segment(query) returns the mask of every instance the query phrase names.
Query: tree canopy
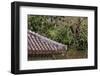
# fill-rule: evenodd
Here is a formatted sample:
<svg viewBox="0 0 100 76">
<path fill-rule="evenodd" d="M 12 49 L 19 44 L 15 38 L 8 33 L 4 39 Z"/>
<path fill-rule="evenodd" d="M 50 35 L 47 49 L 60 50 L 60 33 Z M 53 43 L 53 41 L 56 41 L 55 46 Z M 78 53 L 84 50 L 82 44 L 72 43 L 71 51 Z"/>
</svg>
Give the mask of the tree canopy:
<svg viewBox="0 0 100 76">
<path fill-rule="evenodd" d="M 87 36 L 88 32 L 87 33 L 88 29 L 88 18 L 86 17 L 76 17 L 72 16 L 74 17 L 70 16 L 52 16 L 36 15 L 28 15 L 28 29 L 46 37 L 53 40 L 63 44 L 68 45 L 69 48 L 74 48 L 78 50 L 87 50 L 88 47 L 86 46 L 88 45 L 87 38 L 88 34 Z"/>
</svg>

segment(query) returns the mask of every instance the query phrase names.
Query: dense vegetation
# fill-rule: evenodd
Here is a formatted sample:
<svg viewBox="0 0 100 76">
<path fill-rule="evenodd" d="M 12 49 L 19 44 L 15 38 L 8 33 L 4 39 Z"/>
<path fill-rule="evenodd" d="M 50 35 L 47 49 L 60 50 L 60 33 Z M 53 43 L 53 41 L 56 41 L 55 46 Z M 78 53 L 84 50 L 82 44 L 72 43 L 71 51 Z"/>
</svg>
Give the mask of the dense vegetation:
<svg viewBox="0 0 100 76">
<path fill-rule="evenodd" d="M 28 29 L 32 31 L 36 32 L 53 40 L 63 44 L 68 45 L 69 50 L 70 49 L 83 50 L 87 50 L 88 47 L 86 46 L 88 45 L 87 40 L 87 31 L 88 29 L 87 25 L 88 23 L 87 19 L 88 21 L 87 17 L 78 17 L 62 16 L 44 16 L 32 15 L 28 15 Z"/>
</svg>

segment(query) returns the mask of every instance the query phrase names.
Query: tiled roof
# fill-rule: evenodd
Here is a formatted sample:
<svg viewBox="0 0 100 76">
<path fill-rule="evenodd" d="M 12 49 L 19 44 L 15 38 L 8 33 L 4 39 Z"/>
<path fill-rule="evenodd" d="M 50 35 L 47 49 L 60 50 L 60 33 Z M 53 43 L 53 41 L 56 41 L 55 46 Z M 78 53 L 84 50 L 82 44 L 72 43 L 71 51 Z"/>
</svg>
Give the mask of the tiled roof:
<svg viewBox="0 0 100 76">
<path fill-rule="evenodd" d="M 65 45 L 59 43 L 49 39 L 38 34 L 30 31 L 28 31 L 28 53 L 29 55 L 36 54 L 58 54 L 64 52 L 66 49 Z"/>
</svg>

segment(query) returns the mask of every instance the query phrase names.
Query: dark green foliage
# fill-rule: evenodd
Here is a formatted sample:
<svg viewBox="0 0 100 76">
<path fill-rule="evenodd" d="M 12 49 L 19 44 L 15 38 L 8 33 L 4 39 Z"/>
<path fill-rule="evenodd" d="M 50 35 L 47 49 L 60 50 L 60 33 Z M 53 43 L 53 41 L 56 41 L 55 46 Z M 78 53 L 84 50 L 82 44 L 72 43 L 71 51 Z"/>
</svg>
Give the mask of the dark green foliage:
<svg viewBox="0 0 100 76">
<path fill-rule="evenodd" d="M 36 32 L 46 37 L 58 42 L 69 46 L 67 47 L 70 49 L 74 48 L 78 50 L 87 50 L 88 43 L 87 42 L 87 28 L 88 30 L 87 23 L 88 25 L 87 21 L 87 17 L 75 17 L 59 16 L 43 16 L 29 15 L 28 18 L 28 29 L 32 31 Z"/>
</svg>

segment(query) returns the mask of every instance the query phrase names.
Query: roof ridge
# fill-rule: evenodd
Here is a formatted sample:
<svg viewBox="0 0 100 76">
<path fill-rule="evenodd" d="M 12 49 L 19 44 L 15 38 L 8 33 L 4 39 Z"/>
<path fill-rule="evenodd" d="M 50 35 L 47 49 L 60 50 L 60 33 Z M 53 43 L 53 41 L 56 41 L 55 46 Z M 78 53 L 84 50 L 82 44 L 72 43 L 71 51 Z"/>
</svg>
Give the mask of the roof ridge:
<svg viewBox="0 0 100 76">
<path fill-rule="evenodd" d="M 46 37 L 34 32 L 30 30 L 27 31 L 29 32 L 36 35 L 37 36 L 41 38 L 51 42 L 58 45 L 63 46 L 68 46 L 61 43 L 54 41 Z"/>
</svg>

